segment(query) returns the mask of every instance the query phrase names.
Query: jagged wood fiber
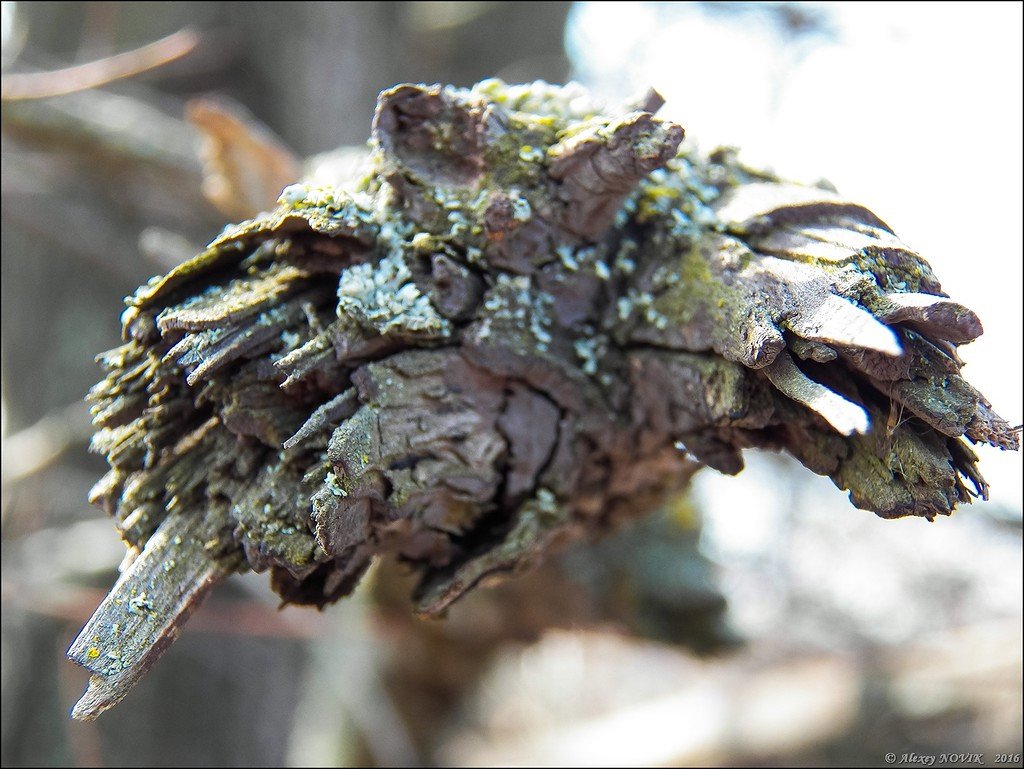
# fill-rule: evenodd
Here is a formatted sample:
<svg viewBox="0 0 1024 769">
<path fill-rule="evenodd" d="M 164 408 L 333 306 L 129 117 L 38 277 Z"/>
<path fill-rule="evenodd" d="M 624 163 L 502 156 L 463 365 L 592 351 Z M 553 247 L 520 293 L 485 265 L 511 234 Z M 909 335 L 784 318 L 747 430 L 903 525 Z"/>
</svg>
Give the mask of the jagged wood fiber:
<svg viewBox="0 0 1024 769">
<path fill-rule="evenodd" d="M 276 210 L 226 229 L 204 252 L 135 292 L 123 317 L 125 344 L 101 357 L 108 376 L 92 390 L 98 450 L 112 466 L 92 496 L 114 518 L 134 560 L 68 653 L 94 675 L 75 716 L 90 718 L 118 701 L 171 640 L 190 609 L 217 580 L 237 569 L 266 570 L 283 601 L 321 606 L 350 593 L 375 556 L 393 555 L 419 573 L 418 611 L 437 616 L 481 580 L 522 570 L 559 543 L 652 511 L 703 465 L 736 474 L 745 447 L 782 449 L 849 492 L 853 503 L 885 517 L 941 515 L 987 490 L 968 442 L 1017 449 L 1018 436 L 961 376 L 956 347 L 982 333 L 976 314 L 946 297 L 928 265 L 871 212 L 828 189 L 796 185 L 744 166 L 730 150 L 704 156 L 682 144 L 683 128 L 651 114 L 661 103 L 656 93 L 616 111 L 575 86 L 511 86 L 489 80 L 471 89 L 402 85 L 380 94 L 367 173 L 336 185 L 301 183 L 285 188 Z"/>
</svg>

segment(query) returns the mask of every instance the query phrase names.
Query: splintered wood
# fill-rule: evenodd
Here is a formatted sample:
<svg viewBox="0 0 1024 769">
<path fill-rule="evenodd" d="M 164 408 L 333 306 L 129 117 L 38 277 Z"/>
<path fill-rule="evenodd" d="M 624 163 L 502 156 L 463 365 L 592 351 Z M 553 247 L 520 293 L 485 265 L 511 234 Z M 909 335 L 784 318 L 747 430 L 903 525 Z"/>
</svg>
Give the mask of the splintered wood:
<svg viewBox="0 0 1024 769">
<path fill-rule="evenodd" d="M 398 557 L 418 575 L 417 611 L 437 617 L 474 586 L 527 568 L 568 540 L 599 533 L 656 509 L 703 465 L 736 474 L 746 447 L 782 449 L 849 492 L 852 503 L 884 517 L 945 515 L 987 489 L 968 442 L 1017 449 L 1019 436 L 961 376 L 956 347 L 982 333 L 977 315 L 947 297 L 928 265 L 868 209 L 824 188 L 797 186 L 745 166 L 728 150 L 705 156 L 682 144 L 683 128 L 653 115 L 662 100 L 654 93 L 621 108 L 606 105 L 577 86 L 510 86 L 492 79 L 468 89 L 403 85 L 380 94 L 369 157 L 343 164 L 353 177 L 325 184 L 317 170 L 283 191 L 274 210 L 226 229 L 203 253 L 137 290 L 123 316 L 125 344 L 101 357 L 108 376 L 92 390 L 96 448 L 112 467 L 92 493 L 137 555 L 69 652 L 94 675 L 75 717 L 91 717 L 120 700 L 174 637 L 189 612 L 216 581 L 238 568 L 266 571 L 283 601 L 321 606 L 349 594 L 375 557 Z M 193 117 L 212 137 L 219 206 L 250 206 L 297 165 L 268 137 L 232 143 L 240 118 L 194 107 Z M 264 173 L 244 174 L 245 158 L 272 152 L 278 161 Z"/>
<path fill-rule="evenodd" d="M 230 572 L 228 565 L 208 555 L 190 519 L 174 516 L 166 519 L 122 574 L 100 606 L 68 650 L 68 657 L 91 672 L 88 690 L 74 708 L 73 717 L 89 721 L 119 702 L 162 652 L 174 641 L 181 626 L 211 588 Z"/>
</svg>

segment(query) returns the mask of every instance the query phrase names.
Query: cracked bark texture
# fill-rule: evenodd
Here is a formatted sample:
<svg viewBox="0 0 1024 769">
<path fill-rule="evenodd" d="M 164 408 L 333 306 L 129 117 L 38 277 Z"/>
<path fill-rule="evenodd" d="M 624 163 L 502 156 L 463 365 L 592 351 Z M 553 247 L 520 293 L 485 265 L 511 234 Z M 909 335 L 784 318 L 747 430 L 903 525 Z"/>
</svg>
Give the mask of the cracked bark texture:
<svg viewBox="0 0 1024 769">
<path fill-rule="evenodd" d="M 961 376 L 956 347 L 982 333 L 977 315 L 946 297 L 928 265 L 871 212 L 828 189 L 796 185 L 746 167 L 728 150 L 705 157 L 683 145 L 683 128 L 655 117 L 656 93 L 617 110 L 575 86 L 508 86 L 492 79 L 468 89 L 404 84 L 380 94 L 366 174 L 289 185 L 275 210 L 226 229 L 203 253 L 136 291 L 123 316 L 125 345 L 101 357 L 108 377 L 94 388 L 95 446 L 112 468 L 92 492 L 129 544 L 129 567 L 68 654 L 95 674 L 75 716 L 89 718 L 118 701 L 172 639 L 187 612 L 218 579 L 236 569 L 266 570 L 283 601 L 323 606 L 350 593 L 375 557 L 394 556 L 420 576 L 414 594 L 419 613 L 435 617 L 479 583 L 523 571 L 566 542 L 599 533 L 656 509 L 704 464 L 730 474 L 741 471 L 743 447 L 786 450 L 813 472 L 829 476 L 857 505 L 885 517 L 943 515 L 987 490 L 969 443 L 1018 449 L 1018 435 Z"/>
</svg>

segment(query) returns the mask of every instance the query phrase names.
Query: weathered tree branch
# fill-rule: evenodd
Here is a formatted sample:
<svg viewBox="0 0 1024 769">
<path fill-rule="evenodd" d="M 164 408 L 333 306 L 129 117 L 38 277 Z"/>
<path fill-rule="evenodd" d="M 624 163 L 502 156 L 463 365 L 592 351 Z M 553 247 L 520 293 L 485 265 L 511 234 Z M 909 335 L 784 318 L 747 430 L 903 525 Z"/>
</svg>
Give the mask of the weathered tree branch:
<svg viewBox="0 0 1024 769">
<path fill-rule="evenodd" d="M 277 210 L 225 230 L 202 254 L 138 290 L 123 317 L 126 344 L 103 357 L 109 375 L 93 391 L 97 449 L 112 466 L 93 494 L 140 556 L 111 594 L 154 589 L 151 620 L 116 643 L 103 638 L 124 613 L 114 597 L 103 604 L 70 653 L 102 676 L 76 714 L 93 715 L 118 700 L 152 660 L 205 586 L 240 564 L 270 575 L 284 601 L 324 605 L 349 593 L 374 557 L 392 554 L 419 572 L 418 611 L 437 616 L 478 583 L 522 569 L 568 540 L 650 512 L 704 464 L 732 474 L 741 470 L 743 447 L 782 448 L 850 492 L 853 503 L 887 517 L 941 515 L 987 489 L 965 439 L 1016 450 L 1019 437 L 960 376 L 956 347 L 982 332 L 976 315 L 945 297 L 927 264 L 870 211 L 823 189 L 796 186 L 744 167 L 725 151 L 706 158 L 680 146 L 683 130 L 640 109 L 609 110 L 576 86 L 510 86 L 491 80 L 469 90 L 403 85 L 382 94 L 374 122 L 372 174 L 339 185 L 297 184 L 284 189 Z M 117 675 L 89 664 L 92 648 L 131 661 Z M 181 579 L 152 581 L 160 562 L 179 564 Z M 649 94 L 639 106 L 654 109 L 660 101 Z"/>
</svg>

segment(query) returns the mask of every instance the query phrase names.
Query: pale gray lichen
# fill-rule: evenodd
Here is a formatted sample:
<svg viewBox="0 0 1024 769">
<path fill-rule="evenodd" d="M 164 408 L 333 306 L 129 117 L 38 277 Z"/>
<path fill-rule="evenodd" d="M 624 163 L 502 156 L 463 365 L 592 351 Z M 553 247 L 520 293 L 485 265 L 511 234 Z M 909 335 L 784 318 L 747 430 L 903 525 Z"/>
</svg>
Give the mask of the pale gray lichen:
<svg viewBox="0 0 1024 769">
<path fill-rule="evenodd" d="M 337 312 L 339 317 L 348 316 L 384 335 L 402 333 L 444 337 L 451 333 L 451 323 L 436 311 L 428 298 L 417 286 L 402 253 L 384 255 L 378 262 L 353 265 L 345 270 L 339 278 Z"/>
</svg>

